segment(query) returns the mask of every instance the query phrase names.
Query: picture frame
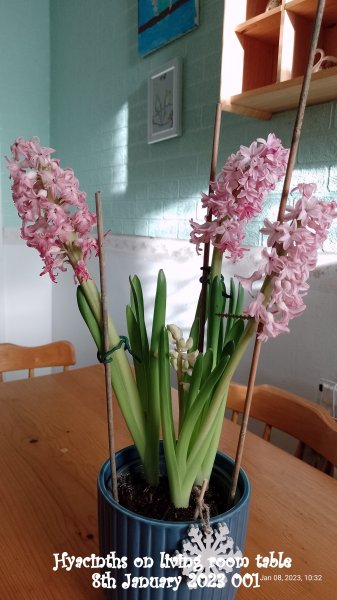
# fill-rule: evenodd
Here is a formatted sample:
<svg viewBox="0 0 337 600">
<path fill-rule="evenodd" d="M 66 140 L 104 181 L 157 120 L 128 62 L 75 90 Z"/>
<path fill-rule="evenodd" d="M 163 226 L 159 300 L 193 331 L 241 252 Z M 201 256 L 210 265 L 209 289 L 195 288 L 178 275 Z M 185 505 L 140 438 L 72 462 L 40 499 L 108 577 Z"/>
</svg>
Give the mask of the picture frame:
<svg viewBox="0 0 337 600">
<path fill-rule="evenodd" d="M 199 24 L 199 0 L 138 0 L 138 47 L 140 55 L 145 56 L 186 34 L 194 30 Z"/>
<path fill-rule="evenodd" d="M 181 135 L 182 129 L 182 120 L 181 116 L 182 106 L 182 62 L 180 58 L 175 58 L 158 68 L 151 73 L 148 80 L 148 143 L 151 144 Z"/>
</svg>

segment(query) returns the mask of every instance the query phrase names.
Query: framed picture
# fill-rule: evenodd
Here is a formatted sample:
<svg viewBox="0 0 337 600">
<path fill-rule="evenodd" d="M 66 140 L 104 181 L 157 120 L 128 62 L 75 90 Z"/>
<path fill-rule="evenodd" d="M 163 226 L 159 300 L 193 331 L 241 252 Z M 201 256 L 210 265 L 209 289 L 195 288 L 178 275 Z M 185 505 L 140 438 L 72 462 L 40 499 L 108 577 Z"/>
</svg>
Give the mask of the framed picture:
<svg viewBox="0 0 337 600">
<path fill-rule="evenodd" d="M 198 26 L 199 20 L 199 0 L 138 0 L 138 45 L 140 54 L 145 55 L 155 50 L 181 36 Z"/>
<path fill-rule="evenodd" d="M 152 72 L 148 81 L 148 143 L 153 143 L 181 135 L 181 118 L 182 96 L 182 87 L 181 83 L 182 75 L 182 64 L 180 58 L 176 58 Z"/>
</svg>

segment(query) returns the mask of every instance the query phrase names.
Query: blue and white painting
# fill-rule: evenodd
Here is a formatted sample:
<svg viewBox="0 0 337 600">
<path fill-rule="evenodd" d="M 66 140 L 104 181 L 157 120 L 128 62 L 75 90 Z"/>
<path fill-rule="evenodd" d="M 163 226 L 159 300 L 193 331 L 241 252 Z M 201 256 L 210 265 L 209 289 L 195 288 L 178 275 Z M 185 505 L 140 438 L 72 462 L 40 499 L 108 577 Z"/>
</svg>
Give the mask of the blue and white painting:
<svg viewBox="0 0 337 600">
<path fill-rule="evenodd" d="M 144 55 L 149 53 L 192 30 L 198 25 L 198 0 L 138 0 L 138 28 L 139 50 L 140 54 Z"/>
</svg>

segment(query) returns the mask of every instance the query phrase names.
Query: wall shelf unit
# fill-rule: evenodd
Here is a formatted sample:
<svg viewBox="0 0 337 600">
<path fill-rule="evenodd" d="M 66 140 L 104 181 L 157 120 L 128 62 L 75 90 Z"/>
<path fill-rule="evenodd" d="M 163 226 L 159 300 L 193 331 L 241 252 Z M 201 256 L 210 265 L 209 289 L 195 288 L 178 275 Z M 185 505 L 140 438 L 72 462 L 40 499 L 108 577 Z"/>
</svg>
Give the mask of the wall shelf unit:
<svg viewBox="0 0 337 600">
<path fill-rule="evenodd" d="M 283 0 L 279 7 L 266 11 L 268 0 L 226 0 L 224 9 L 223 45 L 221 79 L 221 105 L 223 110 L 267 120 L 275 113 L 295 108 L 298 103 L 304 73 L 307 64 L 317 5 L 317 0 Z M 329 101 L 337 98 L 337 66 L 324 69 L 313 74 L 307 105 Z M 323 49 L 326 55 L 337 57 L 337 0 L 326 0 L 326 4 L 318 46 Z"/>
</svg>

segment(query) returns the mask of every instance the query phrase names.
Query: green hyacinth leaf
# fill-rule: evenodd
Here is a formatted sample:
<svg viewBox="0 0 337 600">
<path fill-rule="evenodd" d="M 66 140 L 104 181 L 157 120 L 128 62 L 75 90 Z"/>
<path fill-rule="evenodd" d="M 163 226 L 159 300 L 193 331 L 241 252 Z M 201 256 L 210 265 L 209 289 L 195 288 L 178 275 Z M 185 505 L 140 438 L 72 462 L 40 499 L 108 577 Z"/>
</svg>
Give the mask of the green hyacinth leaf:
<svg viewBox="0 0 337 600">
<path fill-rule="evenodd" d="M 79 285 L 76 292 L 78 306 L 81 314 L 91 334 L 98 349 L 101 350 L 102 348 L 102 336 L 99 324 L 97 322 L 94 316 L 83 292 Z"/>
<path fill-rule="evenodd" d="M 231 278 L 230 281 L 230 295 L 228 311 L 229 314 L 233 314 L 236 306 L 236 290 L 235 283 L 233 278 Z M 227 322 L 225 334 L 225 344 L 227 341 L 227 337 L 233 325 L 234 319 L 230 317 L 228 319 L 227 317 Z"/>
<path fill-rule="evenodd" d="M 236 347 L 244 331 L 245 327 L 245 325 L 243 319 L 238 319 L 233 326 L 230 331 L 226 339 L 226 344 L 232 340 L 235 346 Z"/>
<path fill-rule="evenodd" d="M 135 370 L 137 385 L 141 402 L 143 407 L 144 413 L 146 414 L 148 410 L 148 369 L 146 364 L 143 359 L 143 349 L 140 328 L 134 313 L 130 305 L 127 305 L 126 310 L 126 317 L 128 333 L 132 351 L 139 360 L 135 359 L 133 361 Z"/>
</svg>

